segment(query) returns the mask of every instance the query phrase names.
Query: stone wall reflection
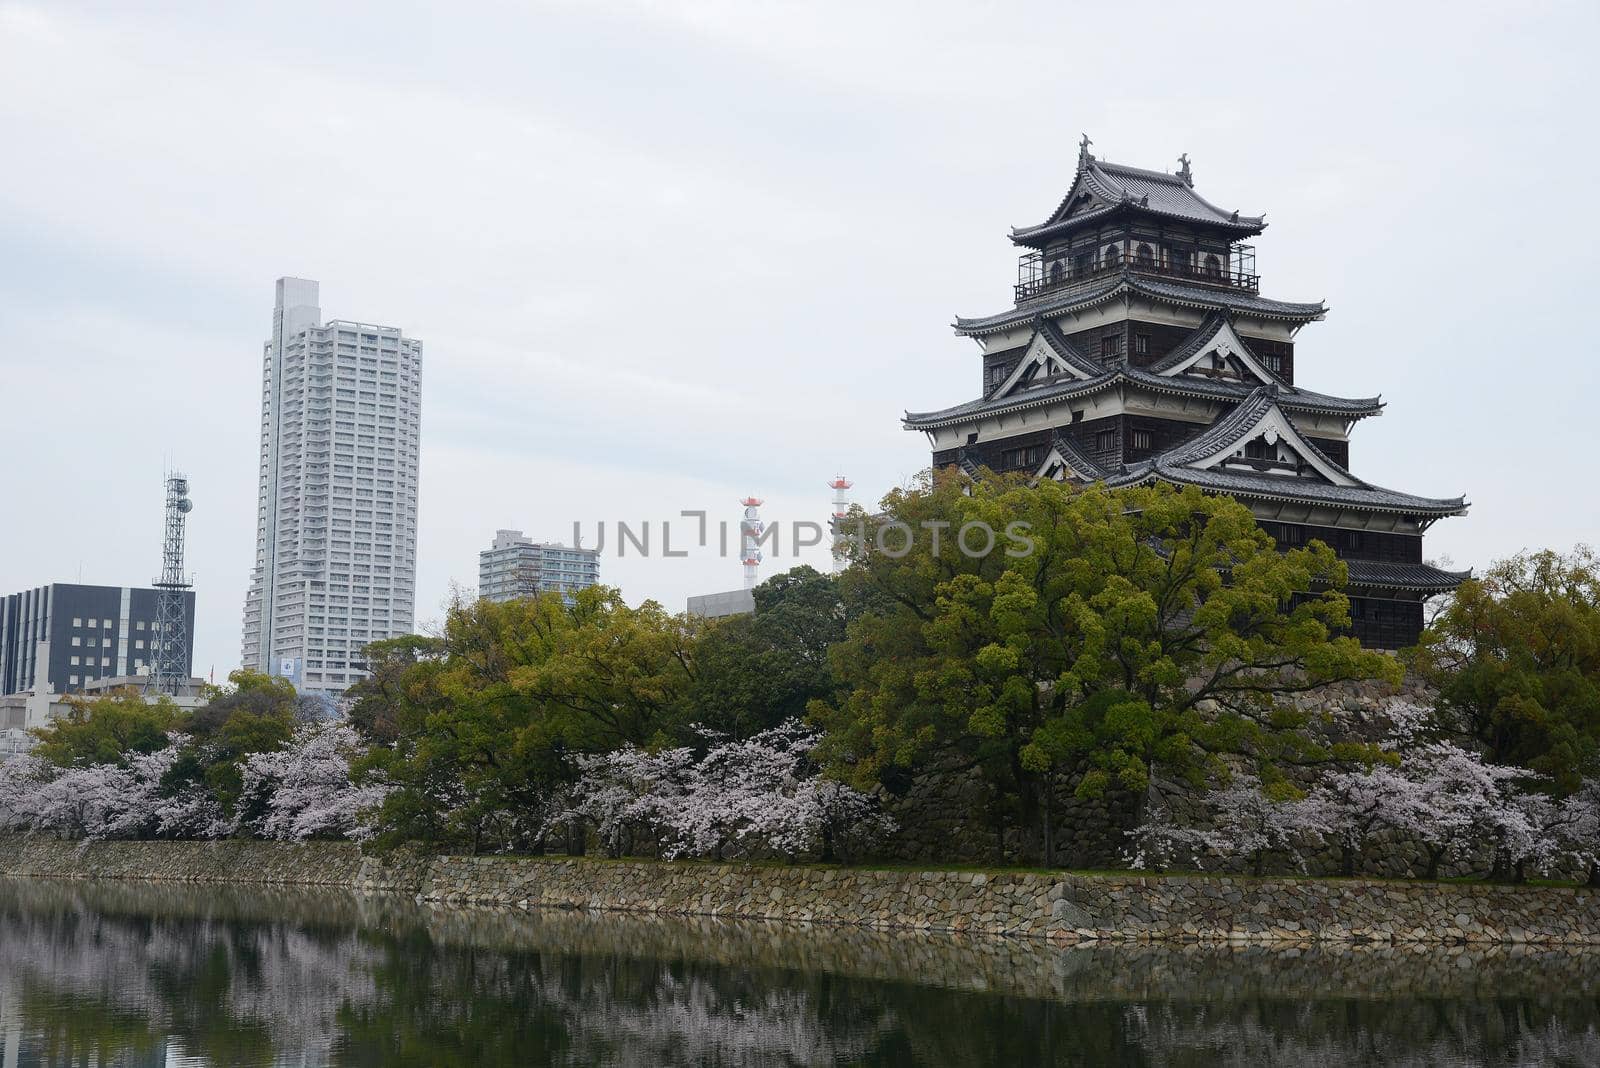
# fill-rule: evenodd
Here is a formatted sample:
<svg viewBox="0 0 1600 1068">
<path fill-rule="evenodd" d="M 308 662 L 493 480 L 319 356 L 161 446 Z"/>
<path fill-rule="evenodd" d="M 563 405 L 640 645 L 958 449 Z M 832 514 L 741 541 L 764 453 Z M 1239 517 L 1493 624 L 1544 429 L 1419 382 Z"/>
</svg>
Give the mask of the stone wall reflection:
<svg viewBox="0 0 1600 1068">
<path fill-rule="evenodd" d="M 423 905 L 405 897 L 291 889 L 0 881 L 0 1027 L 29 1063 L 160 1063 L 170 1047 L 215 1064 L 464 1065 L 928 1062 L 986 1064 L 1040 1063 L 1070 1057 L 1091 1064 L 1320 1064 L 1368 1059 L 1374 1049 L 1395 1055 L 1388 1062 L 1600 1063 L 1596 1030 L 1600 953 L 1521 946 L 1421 947 L 1179 945 L 1056 947 L 1041 941 L 596 912 L 460 909 Z"/>
</svg>

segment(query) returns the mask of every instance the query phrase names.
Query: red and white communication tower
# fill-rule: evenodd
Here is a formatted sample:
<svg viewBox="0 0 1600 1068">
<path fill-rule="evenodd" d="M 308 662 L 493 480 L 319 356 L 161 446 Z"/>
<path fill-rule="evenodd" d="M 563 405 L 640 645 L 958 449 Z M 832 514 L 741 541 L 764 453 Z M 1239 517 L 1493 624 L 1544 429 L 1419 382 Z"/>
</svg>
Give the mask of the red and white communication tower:
<svg viewBox="0 0 1600 1068">
<path fill-rule="evenodd" d="M 759 507 L 764 503 L 762 499 L 751 496 L 743 499 L 739 502 L 745 506 L 741 525 L 741 557 L 744 568 L 744 587 L 752 590 L 757 583 L 757 570 L 763 558 L 759 546 L 764 527 L 759 515 Z"/>
<path fill-rule="evenodd" d="M 834 491 L 831 528 L 832 536 L 832 569 L 836 572 L 841 571 L 845 564 L 844 553 L 845 543 L 842 532 L 842 525 L 848 513 L 849 505 L 847 494 L 853 483 L 842 475 L 837 475 L 828 484 Z"/>
</svg>

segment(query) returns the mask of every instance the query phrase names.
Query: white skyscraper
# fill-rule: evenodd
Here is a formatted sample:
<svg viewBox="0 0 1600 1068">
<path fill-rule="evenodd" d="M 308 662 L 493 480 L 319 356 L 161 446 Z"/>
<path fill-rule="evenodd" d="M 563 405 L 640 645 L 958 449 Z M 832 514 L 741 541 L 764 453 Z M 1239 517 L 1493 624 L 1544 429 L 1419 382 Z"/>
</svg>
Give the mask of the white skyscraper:
<svg viewBox="0 0 1600 1068">
<path fill-rule="evenodd" d="M 412 632 L 414 613 L 422 344 L 395 328 L 338 320 L 322 323 L 316 281 L 293 278 L 278 279 L 272 334 L 264 353 L 256 563 L 244 611 L 242 662 L 244 667 L 290 678 L 302 692 L 336 695 L 363 676 L 361 650 L 367 642 Z"/>
</svg>

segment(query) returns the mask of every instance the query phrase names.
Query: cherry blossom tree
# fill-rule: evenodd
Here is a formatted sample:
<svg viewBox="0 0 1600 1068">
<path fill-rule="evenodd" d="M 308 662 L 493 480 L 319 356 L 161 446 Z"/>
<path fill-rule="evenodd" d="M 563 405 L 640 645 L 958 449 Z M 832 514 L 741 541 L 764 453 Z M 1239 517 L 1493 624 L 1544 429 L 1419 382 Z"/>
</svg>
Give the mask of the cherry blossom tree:
<svg viewBox="0 0 1600 1068">
<path fill-rule="evenodd" d="M 299 841 L 315 837 L 343 836 L 359 839 L 371 836 L 363 816 L 381 804 L 388 790 L 380 784 L 352 782 L 351 758 L 360 752 L 360 736 L 348 724 L 302 723 L 284 748 L 247 757 L 242 767 L 242 788 L 238 808 L 242 825 L 264 838 Z"/>
<path fill-rule="evenodd" d="M 630 745 L 608 753 L 574 757 L 580 779 L 550 819 L 550 828 L 577 820 L 593 826 L 600 844 L 611 856 L 619 856 L 648 840 L 664 851 L 676 846 L 662 840 L 670 833 L 676 833 L 673 816 L 683 806 L 695 777 L 694 751 L 684 747 L 652 753 Z"/>
<path fill-rule="evenodd" d="M 1261 874 L 1267 857 L 1274 852 L 1286 853 L 1303 867 L 1303 849 L 1331 830 L 1325 806 L 1309 798 L 1274 800 L 1266 795 L 1259 780 L 1248 774 L 1235 774 L 1228 786 L 1205 797 L 1209 818 L 1205 826 L 1183 826 L 1174 822 L 1168 806 L 1152 806 L 1153 817 L 1127 833 L 1132 842 L 1127 858 L 1133 867 L 1163 870 L 1179 859 L 1188 859 L 1203 869 L 1230 858 L 1245 857 L 1253 874 Z"/>
<path fill-rule="evenodd" d="M 807 854 L 830 857 L 844 841 L 864 841 L 888 832 L 893 826 L 868 796 L 838 782 L 821 778 L 809 756 L 820 736 L 794 719 L 741 741 L 729 741 L 706 733 L 709 744 L 699 760 L 688 747 L 651 753 L 629 746 L 604 755 L 577 758 L 580 778 L 554 822 L 580 818 L 592 824 L 605 847 L 615 854 L 642 837 L 652 838 L 664 857 L 747 855 L 767 850 L 791 857 Z"/>
</svg>

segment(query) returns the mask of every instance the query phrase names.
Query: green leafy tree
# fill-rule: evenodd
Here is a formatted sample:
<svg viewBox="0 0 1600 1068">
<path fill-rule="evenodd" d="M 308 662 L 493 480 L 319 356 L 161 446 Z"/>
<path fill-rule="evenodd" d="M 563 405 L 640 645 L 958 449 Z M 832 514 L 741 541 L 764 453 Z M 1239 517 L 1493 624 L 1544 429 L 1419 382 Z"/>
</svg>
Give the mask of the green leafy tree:
<svg viewBox="0 0 1600 1068">
<path fill-rule="evenodd" d="M 123 764 L 130 755 L 153 753 L 168 746 L 168 733 L 180 729 L 186 720 L 185 714 L 164 696 L 150 702 L 135 689 L 124 689 L 94 698 L 68 696 L 66 713 L 34 732 L 39 740 L 36 755 L 60 767 L 80 767 L 98 764 Z"/>
<path fill-rule="evenodd" d="M 700 635 L 694 646 L 695 684 L 685 710 L 685 718 L 738 740 L 804 715 L 810 701 L 833 696 L 834 684 L 828 657 L 831 646 L 844 639 L 847 613 L 836 579 L 805 565 L 765 581 L 753 590 L 756 612 L 714 622 Z M 695 739 L 685 732 L 679 740 L 691 745 Z"/>
<path fill-rule="evenodd" d="M 605 751 L 627 743 L 650 746 L 667 739 L 693 681 L 692 648 L 695 623 L 666 614 L 654 601 L 631 609 L 614 589 L 598 587 L 580 592 L 569 606 L 556 594 L 505 602 L 457 602 L 449 611 L 441 638 L 390 642 L 373 647 L 374 679 L 359 689 L 357 720 L 379 745 L 362 763 L 362 773 L 378 776 L 395 787 L 379 816 L 385 844 L 411 840 L 471 848 L 543 849 L 547 806 L 554 791 L 570 776 L 567 753 Z"/>
<path fill-rule="evenodd" d="M 1165 485 L 1117 490 L 987 476 L 973 482 L 942 474 L 931 482 L 891 493 L 883 502 L 883 525 L 859 550 L 845 582 L 890 607 L 862 614 L 832 657 L 844 694 L 836 701 L 813 701 L 810 714 L 828 732 L 823 751 L 835 770 L 862 785 L 935 754 L 958 754 L 1016 801 L 1017 817 L 1037 827 L 1046 859 L 1054 856 L 1050 801 L 1059 772 L 1077 773 L 1079 796 L 1126 790 L 1140 808 L 1155 771 L 1197 786 L 1229 776 L 1229 757 L 1243 758 L 1275 792 L 1290 793 L 1283 766 L 1360 755 L 1315 745 L 1303 717 L 1280 698 L 1346 679 L 1400 679 L 1400 664 L 1339 633 L 1349 625 L 1344 566 L 1322 543 L 1279 553 L 1243 504 Z"/>
<path fill-rule="evenodd" d="M 229 686 L 212 690 L 209 700 L 190 715 L 185 728 L 190 737 L 165 786 L 174 790 L 185 782 L 204 784 L 230 814 L 240 793 L 243 763 L 253 754 L 278 750 L 289 741 L 295 728 L 298 697 L 289 680 L 241 668 L 229 674 Z"/>
<path fill-rule="evenodd" d="M 1521 554 L 1491 566 L 1481 579 L 1465 581 L 1425 632 L 1415 656 L 1418 672 L 1437 688 L 1445 725 L 1470 736 L 1482 747 L 1489 762 L 1521 766 L 1546 777 L 1554 794 L 1565 797 L 1578 789 L 1584 778 L 1600 774 L 1600 561 L 1591 549 L 1580 547 L 1565 555 L 1547 551 Z"/>
</svg>

